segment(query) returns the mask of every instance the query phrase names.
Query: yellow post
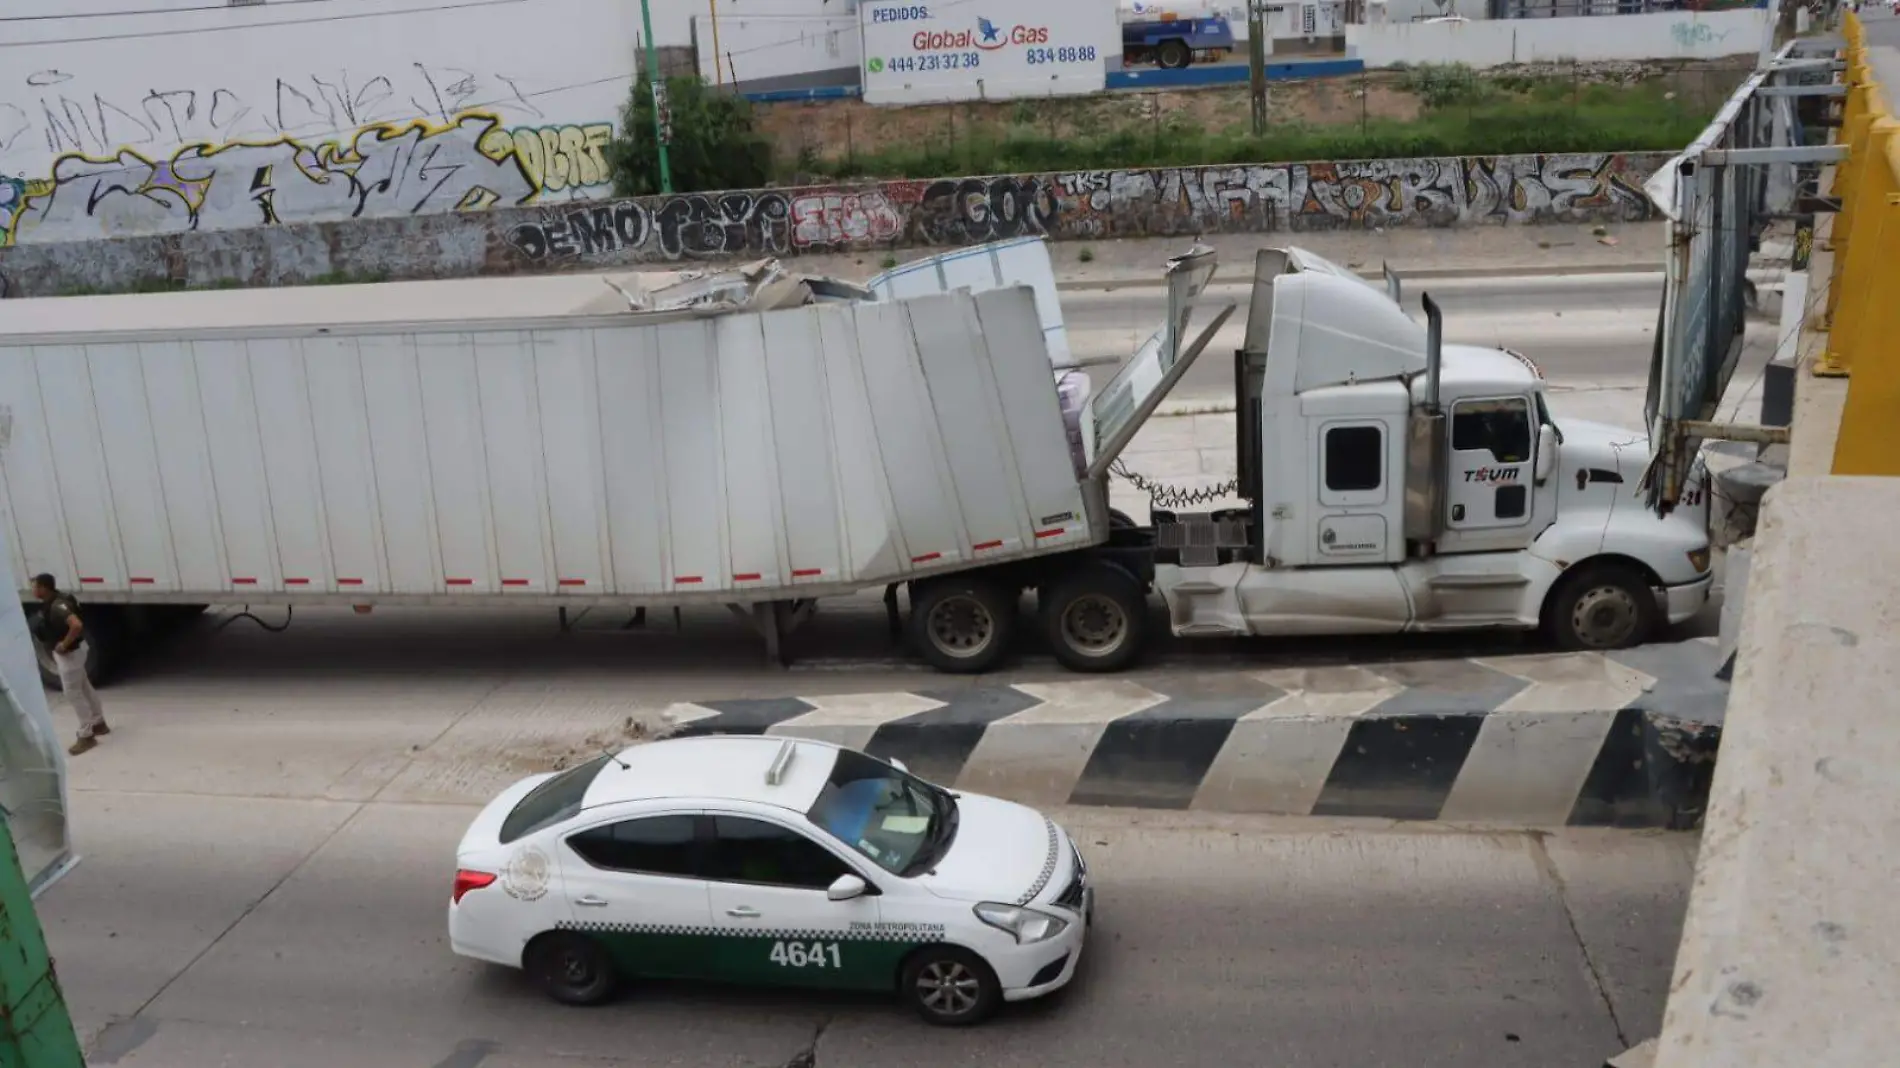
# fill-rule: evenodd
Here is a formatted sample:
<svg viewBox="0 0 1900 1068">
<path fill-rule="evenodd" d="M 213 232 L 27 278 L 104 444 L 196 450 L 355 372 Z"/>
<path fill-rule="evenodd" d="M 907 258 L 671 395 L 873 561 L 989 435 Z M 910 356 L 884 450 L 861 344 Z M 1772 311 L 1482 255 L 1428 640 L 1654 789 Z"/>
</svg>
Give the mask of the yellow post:
<svg viewBox="0 0 1900 1068">
<path fill-rule="evenodd" d="M 1900 281 L 1900 195 L 1888 195 L 1862 219 L 1865 242 L 1877 247 L 1868 273 L 1851 276 L 1853 284 L 1864 287 L 1869 296 L 1867 312 L 1858 325 L 1858 354 L 1840 421 L 1833 467 L 1834 475 L 1900 475 L 1900 301 L 1891 297 Z M 1877 164 L 1891 183 L 1894 176 L 1888 159 L 1882 157 Z"/>
<path fill-rule="evenodd" d="M 1889 158 L 1900 123 L 1884 116 L 1874 119 L 1856 142 L 1852 161 L 1857 172 L 1852 185 L 1856 236 L 1845 242 L 1845 255 L 1837 254 L 1828 300 L 1835 310 L 1830 319 L 1828 349 L 1814 372 L 1823 376 L 1853 373 L 1880 355 L 1875 347 L 1883 341 L 1866 328 L 1870 311 L 1880 302 L 1894 300 L 1897 292 L 1876 279 L 1893 280 L 1893 264 L 1881 262 L 1894 254 L 1881 246 L 1879 226 L 1885 221 L 1888 198 L 1900 192 Z M 1900 238 L 1900 233 L 1889 233 L 1888 240 Z"/>
<path fill-rule="evenodd" d="M 1855 216 L 1860 202 L 1859 191 L 1870 166 L 1867 149 L 1868 133 L 1876 117 L 1872 111 L 1862 110 L 1841 130 L 1841 142 L 1848 146 L 1848 157 L 1836 167 L 1834 195 L 1841 199 L 1842 209 L 1835 215 L 1830 236 L 1830 248 L 1835 252 L 1828 291 L 1819 329 L 1831 329 L 1839 304 L 1848 256 L 1851 252 Z M 1862 85 L 1850 91 L 1850 96 L 1870 94 L 1871 87 Z M 1817 366 L 1817 373 L 1841 373 L 1824 370 L 1827 362 Z"/>
</svg>

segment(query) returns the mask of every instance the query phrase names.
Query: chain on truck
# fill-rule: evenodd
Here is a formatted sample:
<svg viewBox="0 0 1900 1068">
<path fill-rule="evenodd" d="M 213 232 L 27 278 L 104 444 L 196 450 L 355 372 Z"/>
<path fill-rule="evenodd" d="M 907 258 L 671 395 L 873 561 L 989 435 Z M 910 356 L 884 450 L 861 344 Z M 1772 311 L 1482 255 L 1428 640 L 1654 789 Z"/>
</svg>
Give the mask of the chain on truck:
<svg viewBox="0 0 1900 1068">
<path fill-rule="evenodd" d="M 294 607 L 475 606 L 558 609 L 728 606 L 758 630 L 772 657 L 822 598 L 883 589 L 893 623 L 936 669 L 969 674 L 996 667 L 1033 625 L 1062 664 L 1079 671 L 1114 671 L 1134 662 L 1150 639 L 1150 597 L 1157 594 L 1175 636 L 1359 635 L 1500 628 L 1542 631 L 1561 649 L 1636 645 L 1701 608 L 1711 588 L 1705 471 L 1696 470 L 1686 506 L 1658 516 L 1640 493 L 1652 457 L 1644 433 L 1552 416 L 1539 368 L 1512 350 L 1443 343 L 1440 309 L 1427 296 L 1425 325 L 1405 313 L 1396 293 L 1298 248 L 1263 250 L 1254 264 L 1242 345 L 1233 355 L 1237 473 L 1228 506 L 1192 511 L 1155 507 L 1145 525 L 1108 507 L 1108 486 L 1128 445 L 1238 307 L 1207 299 L 1216 257 L 1201 247 L 1169 263 L 1167 319 L 1101 390 L 1058 367 L 1067 347 L 1046 246 L 1033 239 L 944 253 L 882 274 L 867 286 L 787 274 L 772 260 L 712 273 L 468 280 L 273 291 L 267 301 L 214 293 L 13 301 L 0 306 L 0 408 L 12 416 L 0 453 L 17 573 L 54 572 L 81 597 L 101 676 L 136 646 L 135 633 L 217 604 Z"/>
</svg>

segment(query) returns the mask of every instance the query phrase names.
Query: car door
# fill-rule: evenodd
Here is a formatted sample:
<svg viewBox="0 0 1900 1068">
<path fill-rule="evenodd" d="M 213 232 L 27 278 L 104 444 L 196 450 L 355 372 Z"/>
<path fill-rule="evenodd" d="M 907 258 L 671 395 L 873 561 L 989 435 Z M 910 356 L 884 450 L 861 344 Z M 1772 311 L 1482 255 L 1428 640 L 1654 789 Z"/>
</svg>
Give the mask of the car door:
<svg viewBox="0 0 1900 1068">
<path fill-rule="evenodd" d="M 790 824 L 755 814 L 709 813 L 701 829 L 708 847 L 705 868 L 721 975 L 737 982 L 852 989 L 890 989 L 895 985 L 900 946 L 880 937 L 878 890 L 867 865 L 860 865 Z M 827 888 L 847 873 L 865 879 L 868 893 L 846 901 L 830 901 Z"/>
<path fill-rule="evenodd" d="M 633 976 L 664 978 L 696 978 L 708 976 L 713 935 L 707 883 L 700 874 L 705 845 L 694 813 L 620 814 L 616 817 L 596 820 L 563 835 L 560 850 L 561 884 L 570 918 L 564 926 L 589 933 L 607 947 L 622 973 Z"/>
</svg>

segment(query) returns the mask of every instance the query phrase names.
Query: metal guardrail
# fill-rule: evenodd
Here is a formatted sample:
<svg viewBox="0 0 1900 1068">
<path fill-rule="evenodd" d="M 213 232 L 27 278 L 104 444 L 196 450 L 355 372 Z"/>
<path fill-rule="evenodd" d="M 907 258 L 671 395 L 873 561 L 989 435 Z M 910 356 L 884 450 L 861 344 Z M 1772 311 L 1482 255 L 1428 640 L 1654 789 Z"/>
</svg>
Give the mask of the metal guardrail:
<svg viewBox="0 0 1900 1068">
<path fill-rule="evenodd" d="M 1900 447 L 1894 433 L 1900 422 L 1900 128 L 1891 91 L 1880 81 L 1861 20 L 1850 11 L 1843 20 L 1846 93 L 1839 136 L 1848 156 L 1835 170 L 1830 194 L 1840 199 L 1831 237 L 1835 253 L 1826 302 L 1827 348 L 1813 369 L 1816 375 L 1849 377 L 1833 462 L 1834 475 L 1900 475 Z"/>
</svg>

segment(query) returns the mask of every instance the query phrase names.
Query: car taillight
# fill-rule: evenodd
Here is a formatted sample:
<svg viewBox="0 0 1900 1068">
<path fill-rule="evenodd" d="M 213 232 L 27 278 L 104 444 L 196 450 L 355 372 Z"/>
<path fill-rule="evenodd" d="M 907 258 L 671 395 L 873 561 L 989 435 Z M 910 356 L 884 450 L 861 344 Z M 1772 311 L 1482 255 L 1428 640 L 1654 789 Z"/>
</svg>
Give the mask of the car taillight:
<svg viewBox="0 0 1900 1068">
<path fill-rule="evenodd" d="M 498 878 L 495 874 L 473 870 L 463 869 L 456 872 L 452 895 L 452 903 L 459 904 L 464 895 L 471 891 L 489 886 Z"/>
</svg>

